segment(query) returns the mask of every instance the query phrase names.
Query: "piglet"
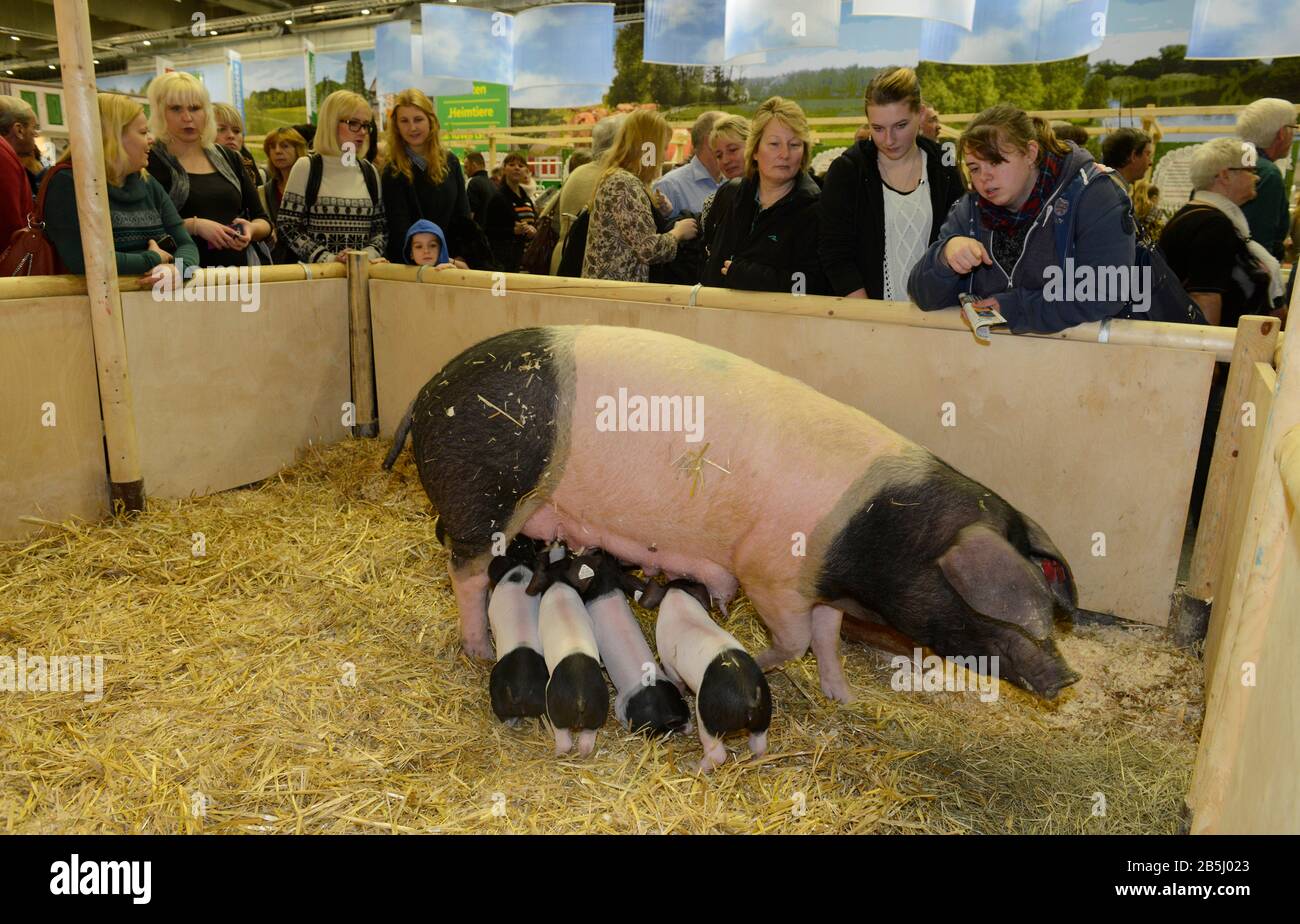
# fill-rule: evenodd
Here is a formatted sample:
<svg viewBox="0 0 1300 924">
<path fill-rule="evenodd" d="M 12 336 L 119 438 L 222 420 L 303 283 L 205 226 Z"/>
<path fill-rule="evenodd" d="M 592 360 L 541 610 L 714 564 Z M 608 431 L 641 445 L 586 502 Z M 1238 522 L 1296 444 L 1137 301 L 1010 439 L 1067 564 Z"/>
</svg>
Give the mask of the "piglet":
<svg viewBox="0 0 1300 924">
<path fill-rule="evenodd" d="M 705 755 L 698 768 L 705 772 L 725 762 L 727 753 L 721 739 L 728 733 L 743 730 L 749 731 L 749 748 L 756 757 L 766 752 L 772 706 L 770 689 L 761 669 L 735 638 L 714 622 L 709 613 L 710 597 L 706 588 L 698 583 L 678 578 L 666 586 L 649 584 L 640 602 L 647 607 L 659 606 L 655 641 L 666 672 L 674 684 L 684 682 L 696 695 L 696 724 Z"/>
<path fill-rule="evenodd" d="M 600 657 L 617 691 L 614 707 L 616 719 L 632 731 L 646 731 L 652 735 L 668 735 L 676 731 L 689 730 L 690 712 L 678 688 L 664 678 L 624 593 L 639 597 L 646 584 L 623 569 L 616 558 L 598 550 L 576 557 L 579 577 L 586 574 L 585 568 L 593 573 L 582 595 L 592 622 Z"/>
<path fill-rule="evenodd" d="M 554 729 L 557 756 L 568 753 L 573 748 L 572 729 L 579 729 L 578 752 L 585 757 L 594 751 L 597 731 L 607 718 L 609 704 L 609 693 L 599 659 L 599 651 L 591 621 L 580 592 L 591 580 L 591 575 L 580 579 L 577 574 L 580 567 L 572 557 L 551 563 L 544 552 L 527 590 L 531 594 L 541 594 L 539 625 L 542 650 L 549 676 L 545 691 L 546 713 Z"/>
<path fill-rule="evenodd" d="M 511 544 L 504 555 L 494 557 L 488 569 L 490 592 L 488 613 L 497 659 L 490 676 L 489 688 L 491 705 L 495 716 L 510 725 L 517 726 L 526 718 L 539 717 L 545 713 L 545 693 L 548 677 L 539 631 L 539 598 L 525 593 L 533 575 L 537 555 L 536 544 L 519 535 Z"/>
</svg>

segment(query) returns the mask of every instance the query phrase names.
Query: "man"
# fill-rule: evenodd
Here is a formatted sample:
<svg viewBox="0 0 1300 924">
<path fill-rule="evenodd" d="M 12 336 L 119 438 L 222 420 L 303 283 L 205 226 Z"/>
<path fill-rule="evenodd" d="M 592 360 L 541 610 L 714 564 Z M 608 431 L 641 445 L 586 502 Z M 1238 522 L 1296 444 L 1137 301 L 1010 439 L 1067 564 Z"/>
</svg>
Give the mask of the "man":
<svg viewBox="0 0 1300 924">
<path fill-rule="evenodd" d="M 673 221 L 684 212 L 701 213 L 705 199 L 719 188 L 720 169 L 708 142 L 714 123 L 726 113 L 710 111 L 700 115 L 693 124 L 690 133 L 693 155 L 689 162 L 655 181 L 653 188 L 667 198 L 669 206 L 664 216 Z"/>
<path fill-rule="evenodd" d="M 39 129 L 35 112 L 25 100 L 10 96 L 0 96 L 0 134 L 10 145 L 25 168 L 25 172 L 34 195 L 44 171 L 40 164 L 40 154 L 36 142 Z"/>
<path fill-rule="evenodd" d="M 558 273 L 564 246 L 573 220 L 592 199 L 595 186 L 604 169 L 603 158 L 613 144 L 624 117 L 620 114 L 599 120 L 591 129 L 592 147 L 590 162 L 572 168 L 561 189 L 557 206 L 560 221 L 557 244 L 552 252 L 550 271 L 553 276 Z"/>
<path fill-rule="evenodd" d="M 464 164 L 465 173 L 468 178 L 467 187 L 467 194 L 471 217 L 480 228 L 486 228 L 487 212 L 487 205 L 499 188 L 492 180 L 486 169 L 484 156 L 480 153 L 471 151 L 465 155 Z"/>
<path fill-rule="evenodd" d="M 1289 230 L 1288 198 L 1283 183 L 1284 167 L 1280 169 L 1276 161 L 1289 158 L 1296 127 L 1296 107 L 1285 99 L 1265 98 L 1252 102 L 1239 113 L 1236 125 L 1237 136 L 1255 148 L 1258 181 L 1255 198 L 1241 206 L 1253 239 L 1280 261 L 1284 256 L 1284 243 Z"/>
<path fill-rule="evenodd" d="M 28 173 L 24 167 L 18 150 L 8 138 L 16 134 L 20 144 L 27 133 L 25 128 L 30 114 L 32 144 L 34 148 L 34 129 L 35 117 L 27 103 L 15 97 L 0 96 L 0 252 L 7 248 L 14 232 L 26 226 L 27 218 L 33 207 L 34 201 Z M 21 130 L 14 132 L 16 125 Z"/>
<path fill-rule="evenodd" d="M 940 141 L 940 123 L 938 111 L 932 106 L 922 103 L 920 134 L 936 142 Z"/>
<path fill-rule="evenodd" d="M 1154 147 L 1149 135 L 1138 129 L 1126 127 L 1115 130 L 1106 135 L 1101 147 L 1103 164 L 1113 169 L 1122 181 L 1126 189 L 1131 189 L 1133 183 L 1145 176 L 1151 165 Z"/>
</svg>

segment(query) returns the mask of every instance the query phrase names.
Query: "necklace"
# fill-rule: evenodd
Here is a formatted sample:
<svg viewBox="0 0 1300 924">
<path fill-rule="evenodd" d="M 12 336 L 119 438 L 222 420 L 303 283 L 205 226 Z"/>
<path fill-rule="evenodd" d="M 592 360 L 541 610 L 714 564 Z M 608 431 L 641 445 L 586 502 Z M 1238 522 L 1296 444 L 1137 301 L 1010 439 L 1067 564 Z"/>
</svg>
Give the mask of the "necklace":
<svg viewBox="0 0 1300 924">
<path fill-rule="evenodd" d="M 913 192 L 922 181 L 922 160 L 920 148 L 914 146 L 910 154 L 899 161 L 891 161 L 878 151 L 878 165 L 884 182 L 892 188 L 901 193 Z"/>
</svg>

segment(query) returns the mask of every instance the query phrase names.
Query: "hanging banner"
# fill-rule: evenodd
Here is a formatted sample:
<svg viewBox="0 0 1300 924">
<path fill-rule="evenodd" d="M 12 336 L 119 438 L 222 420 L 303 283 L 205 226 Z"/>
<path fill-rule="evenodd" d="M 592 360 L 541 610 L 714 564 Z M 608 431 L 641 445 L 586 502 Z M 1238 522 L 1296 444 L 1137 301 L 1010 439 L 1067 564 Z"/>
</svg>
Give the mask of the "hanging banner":
<svg viewBox="0 0 1300 924">
<path fill-rule="evenodd" d="M 975 14 L 976 0 L 853 0 L 852 16 L 882 16 L 922 18 L 951 24 L 967 30 L 972 28 Z"/>
<path fill-rule="evenodd" d="M 1196 0 L 1186 55 L 1186 59 L 1253 59 L 1283 57 L 1300 55 L 1300 4 L 1293 0 L 1217 0 L 1213 3 Z"/>
<path fill-rule="evenodd" d="M 228 100 L 239 112 L 241 121 L 246 121 L 243 88 L 243 69 L 241 55 L 232 49 L 226 49 L 227 61 L 227 94 Z"/>
<path fill-rule="evenodd" d="M 840 0 L 730 0 L 726 3 L 724 45 L 725 56 L 729 61 L 742 55 L 801 47 L 835 47 L 838 43 L 838 32 L 841 13 Z"/>
<path fill-rule="evenodd" d="M 643 62 L 650 63 L 689 66 L 711 66 L 761 64 L 767 59 L 763 51 L 729 60 L 726 56 L 724 39 L 725 35 L 726 0 L 646 0 L 643 39 Z"/>
<path fill-rule="evenodd" d="M 316 109 L 315 98 L 316 78 L 315 74 L 316 66 L 314 45 L 309 39 L 303 38 L 303 45 L 305 72 L 305 105 L 306 121 L 313 122 Z"/>
<path fill-rule="evenodd" d="M 973 28 L 969 31 L 954 25 L 926 20 L 921 31 L 920 60 L 965 65 L 998 65 L 1057 61 L 1086 55 L 1100 48 L 1105 38 L 1108 0 L 980 0 L 976 7 Z"/>
<path fill-rule="evenodd" d="M 523 11 L 516 16 L 513 30 L 514 76 L 512 87 L 515 94 L 515 106 L 532 108 L 585 105 L 599 102 L 614 78 L 614 5 L 606 3 L 570 3 L 556 6 L 534 7 Z M 520 93 L 540 87 L 554 88 L 562 85 L 570 88 L 583 87 L 588 88 L 544 93 L 536 97 L 544 103 L 523 102 Z M 575 99 L 575 102 L 544 102 L 552 99 Z"/>
<path fill-rule="evenodd" d="M 162 56 L 154 56 L 155 70 L 155 76 L 160 76 L 166 73 L 173 72 L 176 70 L 174 62 L 169 58 Z"/>
<path fill-rule="evenodd" d="M 513 33 L 516 16 L 490 10 L 428 3 L 421 5 L 422 34 L 427 40 L 423 47 L 423 74 L 428 77 L 443 78 L 459 78 L 463 80 L 512 84 L 514 79 L 513 52 Z"/>
</svg>

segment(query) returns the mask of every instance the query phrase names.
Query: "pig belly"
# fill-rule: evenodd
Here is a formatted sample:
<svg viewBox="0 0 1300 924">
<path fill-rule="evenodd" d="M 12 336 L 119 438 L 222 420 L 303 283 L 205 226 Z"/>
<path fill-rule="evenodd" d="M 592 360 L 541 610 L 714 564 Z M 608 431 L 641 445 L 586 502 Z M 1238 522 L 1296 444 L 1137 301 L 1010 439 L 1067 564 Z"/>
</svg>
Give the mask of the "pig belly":
<svg viewBox="0 0 1300 924">
<path fill-rule="evenodd" d="M 620 695 L 640 690 L 647 665 L 655 666 L 655 660 L 639 624 L 621 592 L 607 595 L 589 603 L 588 609 L 601 659 L 609 676 Z"/>
<path fill-rule="evenodd" d="M 913 445 L 868 416 L 797 381 L 722 351 L 646 331 L 588 326 L 575 337 L 576 376 L 568 450 L 558 484 L 532 527 L 561 531 L 571 543 L 597 545 L 629 562 L 701 580 L 715 596 L 730 597 L 717 590 L 757 577 L 773 585 L 795 585 L 805 558 L 792 553 L 793 533 L 809 535 L 876 458 Z M 657 431 L 608 430 L 597 410 L 618 398 L 620 388 L 630 397 L 676 396 L 684 404 L 702 396 L 699 441 L 687 442 L 686 420 L 661 420 Z"/>
<path fill-rule="evenodd" d="M 492 593 L 488 608 L 488 615 L 498 660 L 505 654 L 523 645 L 541 654 L 542 648 L 538 625 L 539 615 L 539 597 L 527 595 L 524 591 L 525 583 L 507 583 L 503 580 Z"/>
<path fill-rule="evenodd" d="M 599 662 L 599 653 L 590 619 L 584 604 L 576 590 L 565 584 L 555 584 L 543 594 L 539 611 L 539 632 L 543 655 L 549 672 L 553 673 L 557 664 L 565 658 L 576 653 L 586 654 Z"/>
<path fill-rule="evenodd" d="M 714 622 L 693 597 L 679 590 L 670 590 L 660 605 L 656 631 L 656 643 L 659 655 L 694 692 L 698 693 L 706 670 L 715 658 L 726 649 L 744 649 L 733 637 Z"/>
</svg>

